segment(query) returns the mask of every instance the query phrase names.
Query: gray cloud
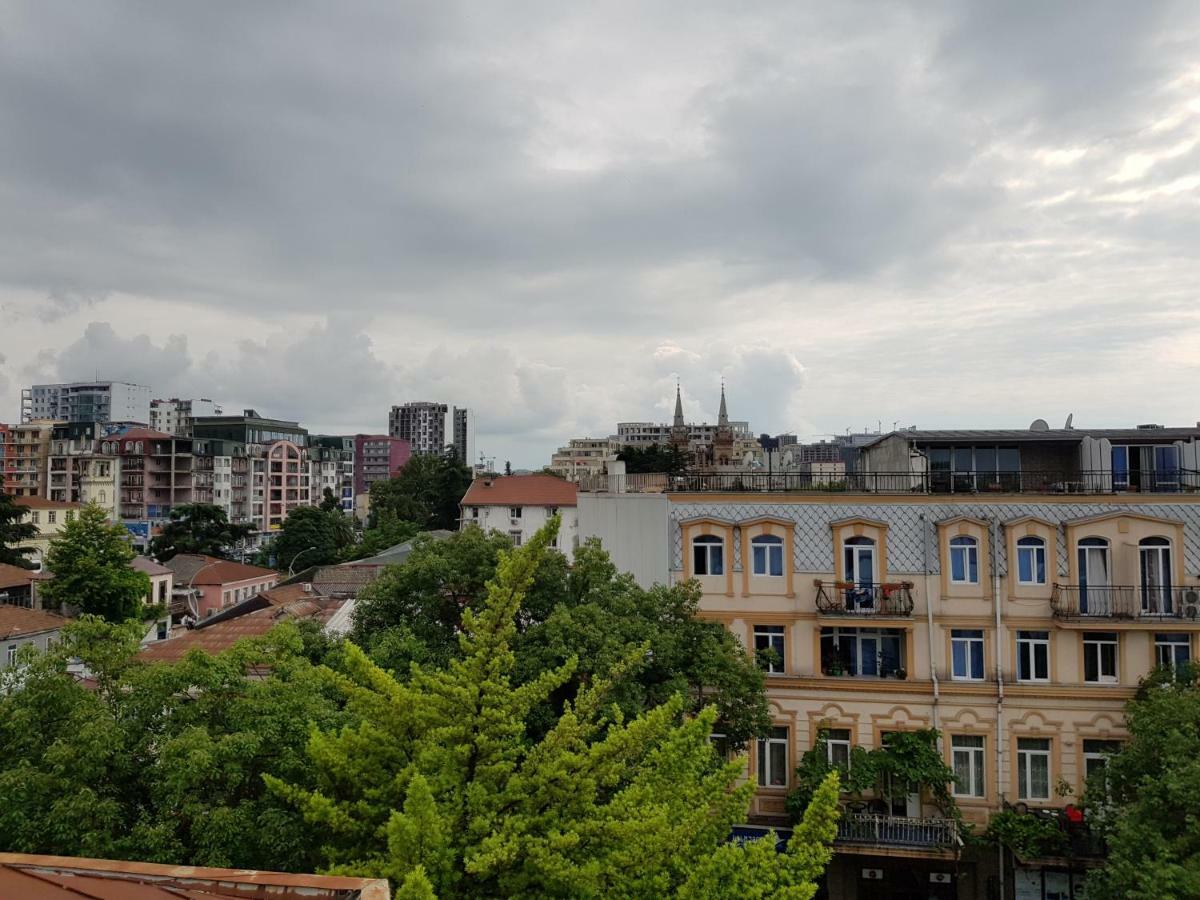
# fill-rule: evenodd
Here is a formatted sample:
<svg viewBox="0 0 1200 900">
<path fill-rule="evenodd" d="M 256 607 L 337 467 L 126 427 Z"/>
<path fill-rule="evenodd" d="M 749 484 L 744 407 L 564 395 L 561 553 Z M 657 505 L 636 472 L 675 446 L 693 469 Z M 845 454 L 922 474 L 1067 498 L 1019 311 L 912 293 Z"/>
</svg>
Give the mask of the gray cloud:
<svg viewBox="0 0 1200 900">
<path fill-rule="evenodd" d="M 694 415 L 713 417 L 721 375 L 755 428 L 836 431 L 870 417 L 961 425 L 1027 418 L 1029 372 L 1051 373 L 1092 419 L 1194 418 L 1186 393 L 1156 390 L 1196 374 L 1179 341 L 1197 340 L 1194 179 L 1200 131 L 1190 47 L 1200 21 L 1194 7 L 1169 2 L 864 4 L 615 4 L 593 9 L 561 4 L 365 3 L 335 10 L 322 2 L 79 5 L 31 0 L 7 6 L 0 35 L 0 347 L 9 357 L 1 399 L 12 409 L 18 384 L 35 378 L 109 375 L 151 382 L 159 393 L 209 394 L 332 429 L 381 429 L 387 405 L 415 395 L 473 404 L 496 453 L 533 465 L 573 433 L 603 433 L 618 419 L 662 417 L 681 377 Z M 1102 400 L 1090 386 L 1098 364 L 1122 373 Z M 1135 362 L 1146 346 L 1160 348 L 1155 373 Z"/>
</svg>

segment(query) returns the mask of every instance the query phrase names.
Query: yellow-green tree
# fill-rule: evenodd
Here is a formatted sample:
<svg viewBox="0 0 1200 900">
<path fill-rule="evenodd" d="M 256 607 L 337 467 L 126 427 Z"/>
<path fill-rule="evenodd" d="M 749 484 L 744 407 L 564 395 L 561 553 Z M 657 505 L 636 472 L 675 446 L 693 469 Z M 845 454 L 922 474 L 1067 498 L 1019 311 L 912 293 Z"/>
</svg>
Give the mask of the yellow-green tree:
<svg viewBox="0 0 1200 900">
<path fill-rule="evenodd" d="M 462 654 L 439 671 L 417 668 L 402 684 L 351 646 L 339 682 L 355 724 L 336 731 L 314 731 L 308 750 L 318 772 L 316 790 L 268 776 L 268 786 L 295 804 L 327 835 L 324 851 L 333 871 L 389 877 L 403 896 L 722 897 L 727 883 L 764 885 L 759 896 L 809 897 L 827 859 L 836 819 L 836 776 L 815 796 L 812 809 L 785 854 L 775 852 L 773 840 L 745 847 L 727 843 L 732 824 L 744 819 L 753 786 L 744 780 L 744 764 L 720 759 L 708 739 L 717 711 L 710 706 L 689 717 L 679 696 L 636 717 L 624 718 L 605 695 L 612 678 L 642 660 L 634 654 L 580 692 L 538 741 L 528 738 L 528 713 L 571 677 L 573 659 L 520 685 L 513 684 L 515 617 L 558 525 L 552 522 L 522 548 L 503 553 L 481 609 L 463 614 Z"/>
</svg>

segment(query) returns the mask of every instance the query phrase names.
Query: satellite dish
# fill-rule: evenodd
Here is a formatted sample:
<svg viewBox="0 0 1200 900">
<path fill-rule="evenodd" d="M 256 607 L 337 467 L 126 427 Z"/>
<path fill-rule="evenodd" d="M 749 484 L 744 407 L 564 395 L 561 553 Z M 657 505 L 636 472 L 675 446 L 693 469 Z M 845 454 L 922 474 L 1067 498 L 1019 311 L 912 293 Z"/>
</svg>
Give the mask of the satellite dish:
<svg viewBox="0 0 1200 900">
<path fill-rule="evenodd" d="M 1067 418 L 1063 429 L 1069 430 L 1072 428 L 1073 420 L 1073 413 L 1070 413 Z"/>
<path fill-rule="evenodd" d="M 1039 418 L 1032 422 L 1029 430 L 1035 432 L 1045 432 L 1050 430 L 1048 423 L 1043 419 Z"/>
</svg>

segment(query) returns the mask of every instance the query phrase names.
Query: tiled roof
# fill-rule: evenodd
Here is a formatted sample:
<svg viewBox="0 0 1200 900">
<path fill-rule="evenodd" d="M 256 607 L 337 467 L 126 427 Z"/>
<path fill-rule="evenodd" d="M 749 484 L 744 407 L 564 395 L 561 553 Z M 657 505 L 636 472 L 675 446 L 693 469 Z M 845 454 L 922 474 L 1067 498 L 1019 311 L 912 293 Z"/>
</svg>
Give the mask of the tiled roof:
<svg viewBox="0 0 1200 900">
<path fill-rule="evenodd" d="M 133 427 L 123 431 L 112 435 L 110 439 L 119 440 L 124 440 L 128 439 L 137 440 L 171 440 L 177 436 L 145 427 Z"/>
<path fill-rule="evenodd" d="M 43 633 L 60 629 L 67 623 L 67 619 L 57 614 L 10 605 L 0 605 L 0 640 Z"/>
<path fill-rule="evenodd" d="M 56 510 L 60 509 L 79 510 L 84 509 L 84 504 L 52 500 L 41 497 L 15 497 L 13 499 L 16 504 L 31 509 L 47 509 Z"/>
<path fill-rule="evenodd" d="M 297 619 L 314 618 L 325 622 L 338 610 L 344 601 L 308 596 L 304 599 L 294 600 L 254 611 L 247 614 L 187 630 L 177 637 L 149 644 L 139 652 L 140 659 L 150 662 L 175 662 L 180 660 L 193 648 L 211 654 L 216 654 L 228 649 L 240 640 L 263 635 L 280 622 Z"/>
<path fill-rule="evenodd" d="M 577 505 L 577 485 L 557 477 L 543 474 L 499 476 L 493 478 L 481 477 L 473 481 L 462 501 L 463 506 L 543 506 L 564 507 Z"/>
<path fill-rule="evenodd" d="M 111 900 L 223 900 L 227 898 L 278 898 L 282 900 L 390 900 L 390 889 L 385 879 L 281 873 L 254 870 L 162 865 L 138 862 L 6 853 L 0 853 L 0 897 L 28 900 L 76 900 L 83 897 Z"/>
<path fill-rule="evenodd" d="M 36 580 L 40 580 L 36 572 L 17 566 L 6 564 L 0 564 L 0 589 L 12 587 L 22 587 L 27 586 Z"/>
<path fill-rule="evenodd" d="M 132 561 L 131 566 L 136 570 L 144 573 L 150 576 L 160 576 L 173 574 L 172 570 L 155 562 L 155 561 L 147 557 L 139 555 Z"/>
<path fill-rule="evenodd" d="M 192 583 L 199 585 L 227 584 L 240 581 L 278 576 L 276 571 L 262 567 L 247 565 L 214 557 L 194 554 L 180 554 L 165 562 L 166 567 L 172 571 L 182 587 Z"/>
</svg>

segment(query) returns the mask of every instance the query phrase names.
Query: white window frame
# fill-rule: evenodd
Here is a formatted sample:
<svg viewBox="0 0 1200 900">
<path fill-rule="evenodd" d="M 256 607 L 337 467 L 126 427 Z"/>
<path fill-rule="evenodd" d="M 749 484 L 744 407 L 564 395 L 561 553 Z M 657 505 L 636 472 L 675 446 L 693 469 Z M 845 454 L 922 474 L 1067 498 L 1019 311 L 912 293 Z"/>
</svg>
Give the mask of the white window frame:
<svg viewBox="0 0 1200 900">
<path fill-rule="evenodd" d="M 964 584 L 975 585 L 979 584 L 979 540 L 973 536 L 965 535 L 955 535 L 949 539 L 950 571 L 950 583 L 955 584 Z M 962 556 L 962 578 L 955 578 L 955 560 L 957 556 Z"/>
<path fill-rule="evenodd" d="M 843 579 L 856 585 L 869 586 L 879 583 L 879 569 L 876 551 L 878 546 L 874 539 L 863 536 L 848 537 L 843 543 Z M 862 561 L 864 557 L 869 558 L 871 574 L 870 579 L 866 581 L 862 581 Z"/>
<path fill-rule="evenodd" d="M 1156 666 L 1160 667 L 1176 669 L 1182 664 L 1191 663 L 1191 635 L 1184 632 L 1170 632 L 1166 633 L 1156 633 L 1154 637 Z M 1183 648 L 1186 658 L 1182 660 L 1176 659 L 1178 648 Z"/>
<path fill-rule="evenodd" d="M 787 726 L 773 726 L 769 737 L 757 739 L 757 779 L 760 787 L 786 788 L 789 783 L 790 731 Z M 776 766 L 772 761 L 776 750 L 782 746 L 783 759 L 781 766 L 782 772 L 776 771 Z"/>
<path fill-rule="evenodd" d="M 983 629 L 951 629 L 951 679 L 958 681 L 982 681 L 986 678 L 985 634 Z M 955 667 L 956 659 L 955 644 L 966 644 L 965 654 L 966 672 L 959 673 Z M 977 655 L 980 662 L 979 668 L 982 675 L 974 676 L 970 673 L 973 668 L 972 663 Z"/>
<path fill-rule="evenodd" d="M 510 518 L 516 519 L 522 518 L 522 513 L 523 507 L 519 506 L 511 507 L 509 509 Z"/>
<path fill-rule="evenodd" d="M 769 662 L 763 670 L 768 674 L 783 674 L 786 670 L 786 648 L 785 627 L 776 625 L 755 625 L 753 629 L 754 646 L 756 655 L 760 650 L 771 649 L 777 651 L 779 662 Z"/>
<path fill-rule="evenodd" d="M 1119 682 L 1119 661 L 1120 651 L 1119 634 L 1115 632 L 1084 632 L 1082 636 L 1084 676 L 1084 682 L 1090 684 L 1115 684 Z M 1088 661 L 1094 656 L 1097 677 L 1090 680 L 1087 676 Z M 1111 671 L 1105 671 L 1106 655 L 1111 663 Z M 1111 656 L 1107 655 L 1103 650 L 1111 646 Z"/>
<path fill-rule="evenodd" d="M 514 548 L 520 547 L 522 544 L 522 540 L 523 532 L 519 531 L 509 531 L 509 537 L 513 544 Z"/>
<path fill-rule="evenodd" d="M 1044 683 L 1049 681 L 1050 641 L 1049 631 L 1021 630 L 1017 632 L 1016 649 L 1017 653 L 1016 668 L 1017 680 L 1021 682 L 1037 682 Z M 1042 649 L 1042 660 L 1044 667 L 1044 675 L 1037 675 L 1038 648 Z M 1027 649 L 1030 666 L 1022 678 L 1022 658 Z M 1042 637 L 1023 637 L 1023 635 L 1045 635 Z"/>
<path fill-rule="evenodd" d="M 19 648 L 19 644 L 9 644 L 6 651 L 7 666 L 11 667 L 15 665 L 17 653 Z"/>
<path fill-rule="evenodd" d="M 722 577 L 725 573 L 725 565 L 724 554 L 725 542 L 723 538 L 715 535 L 698 535 L 692 539 L 692 556 L 693 574 L 701 576 L 717 575 Z M 704 560 L 703 571 L 699 571 L 701 567 L 697 565 L 698 551 L 702 551 Z M 714 573 L 712 570 L 714 555 L 720 564 L 720 571 Z"/>
<path fill-rule="evenodd" d="M 782 578 L 785 574 L 783 549 L 784 545 L 783 539 L 777 536 L 769 535 L 758 535 L 751 539 L 752 575 L 763 577 L 778 577 Z M 779 575 L 772 574 L 773 563 L 777 556 Z M 760 571 L 760 560 L 763 566 Z"/>
<path fill-rule="evenodd" d="M 1044 586 L 1048 580 L 1046 564 L 1047 543 L 1042 537 L 1026 536 L 1017 539 L 1016 544 L 1018 584 L 1028 586 Z M 1029 564 L 1031 579 L 1027 580 L 1021 576 L 1021 563 L 1024 556 L 1030 556 Z M 1038 579 L 1039 569 L 1042 577 Z"/>
<path fill-rule="evenodd" d="M 1051 795 L 1052 785 L 1052 742 L 1050 738 L 1030 737 L 1017 739 L 1018 799 L 1025 801 L 1048 801 Z M 1036 759 L 1044 761 L 1046 776 L 1046 790 L 1044 795 L 1033 795 L 1033 765 Z M 1022 743 L 1027 743 L 1037 741 L 1045 744 L 1045 748 L 1022 747 Z"/>
<path fill-rule="evenodd" d="M 1138 589 L 1141 596 L 1141 608 L 1143 612 L 1151 614 L 1170 614 L 1173 606 L 1171 570 L 1172 558 L 1172 545 L 1169 539 L 1159 536 L 1154 536 L 1140 540 L 1138 546 L 1139 556 Z M 1160 575 L 1164 583 L 1150 587 L 1146 585 L 1147 561 L 1152 558 L 1156 558 L 1156 566 Z"/>
<path fill-rule="evenodd" d="M 1088 744 L 1094 741 L 1107 744 L 1121 744 L 1119 740 L 1099 738 L 1083 738 L 1081 743 L 1083 764 L 1083 775 L 1085 782 L 1089 780 L 1092 774 L 1090 770 L 1097 762 L 1101 768 L 1107 766 L 1108 759 L 1117 752 L 1119 748 L 1101 751 L 1087 749 Z"/>
<path fill-rule="evenodd" d="M 982 735 L 961 735 L 951 735 L 951 767 L 956 776 L 952 789 L 953 795 L 962 797 L 981 798 L 986 797 L 986 737 Z M 963 762 L 968 775 L 967 779 L 960 784 L 958 776 L 960 758 Z"/>
<path fill-rule="evenodd" d="M 849 728 L 822 729 L 821 736 L 825 742 L 827 763 L 832 766 L 843 768 L 848 771 L 851 765 L 852 734 Z M 834 737 L 835 733 L 839 737 Z"/>
</svg>

